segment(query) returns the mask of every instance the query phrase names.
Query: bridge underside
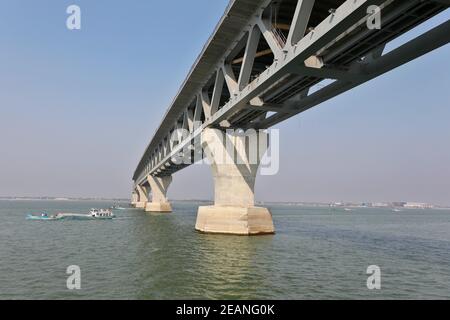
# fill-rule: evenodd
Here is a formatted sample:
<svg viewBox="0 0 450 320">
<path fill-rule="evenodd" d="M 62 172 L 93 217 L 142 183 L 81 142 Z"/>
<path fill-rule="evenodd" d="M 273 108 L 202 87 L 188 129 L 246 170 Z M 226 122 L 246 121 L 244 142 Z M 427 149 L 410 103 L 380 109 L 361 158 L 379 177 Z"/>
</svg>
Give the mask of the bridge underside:
<svg viewBox="0 0 450 320">
<path fill-rule="evenodd" d="M 207 129 L 223 130 L 231 128 L 254 129 L 265 129 L 319 104 L 444 45 L 450 41 L 450 26 L 449 21 L 397 48 L 386 53 L 385 46 L 391 41 L 448 8 L 450 1 L 444 0 L 251 0 L 236 0 L 231 2 L 219 24 L 198 58 L 146 150 L 133 176 L 136 188 L 136 195 L 148 202 L 139 190 L 150 179 L 168 177 L 202 157 L 202 135 Z M 373 8 L 378 8 L 381 18 L 381 29 L 370 28 L 368 23 L 376 18 L 377 11 Z M 253 208 L 253 202 L 240 207 Z M 134 200 L 140 206 L 142 201 Z"/>
</svg>

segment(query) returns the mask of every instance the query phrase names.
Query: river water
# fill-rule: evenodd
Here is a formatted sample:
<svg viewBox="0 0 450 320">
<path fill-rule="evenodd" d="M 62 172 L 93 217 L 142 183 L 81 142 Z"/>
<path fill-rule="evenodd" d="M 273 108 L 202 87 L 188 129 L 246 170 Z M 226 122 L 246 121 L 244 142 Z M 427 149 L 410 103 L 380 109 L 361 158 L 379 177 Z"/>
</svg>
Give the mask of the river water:
<svg viewBox="0 0 450 320">
<path fill-rule="evenodd" d="M 341 209 L 279 205 L 270 205 L 277 233 L 267 236 L 248 237 L 201 234 L 193 231 L 198 204 L 189 202 L 173 202 L 174 213 L 166 215 L 155 215 L 132 209 L 115 212 L 118 218 L 110 221 L 30 221 L 25 219 L 27 213 L 45 211 L 49 213 L 65 212 L 84 213 L 92 207 L 105 208 L 113 204 L 106 202 L 68 201 L 0 201 L 0 299 L 382 299 L 436 299 L 450 298 L 450 210 L 405 210 L 397 213 L 389 209 L 360 208 L 347 211 Z M 68 290 L 66 269 L 72 264 L 81 268 L 81 290 Z M 381 268 L 381 290 L 367 289 L 367 267 L 375 264 Z"/>
</svg>

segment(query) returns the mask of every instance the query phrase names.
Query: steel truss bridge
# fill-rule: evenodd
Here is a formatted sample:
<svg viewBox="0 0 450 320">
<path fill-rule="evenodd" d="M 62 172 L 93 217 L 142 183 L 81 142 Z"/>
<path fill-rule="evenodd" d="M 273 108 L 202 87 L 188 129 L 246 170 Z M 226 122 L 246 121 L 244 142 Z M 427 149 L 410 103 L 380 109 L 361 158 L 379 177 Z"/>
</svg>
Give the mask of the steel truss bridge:
<svg viewBox="0 0 450 320">
<path fill-rule="evenodd" d="M 194 157 L 194 152 L 187 148 L 208 129 L 242 128 L 267 129 L 285 120 L 447 44 L 450 40 L 450 22 L 447 21 L 388 52 L 384 49 L 390 42 L 447 9 L 450 5 L 450 0 L 235 0 L 230 2 L 223 16 L 198 57 L 146 149 L 133 175 L 135 187 L 148 185 L 148 177 L 168 177 L 190 164 L 173 161 L 178 157 Z M 368 23 L 374 21 L 379 13 L 381 29 L 370 28 Z M 182 128 L 188 133 L 173 139 Z"/>
</svg>

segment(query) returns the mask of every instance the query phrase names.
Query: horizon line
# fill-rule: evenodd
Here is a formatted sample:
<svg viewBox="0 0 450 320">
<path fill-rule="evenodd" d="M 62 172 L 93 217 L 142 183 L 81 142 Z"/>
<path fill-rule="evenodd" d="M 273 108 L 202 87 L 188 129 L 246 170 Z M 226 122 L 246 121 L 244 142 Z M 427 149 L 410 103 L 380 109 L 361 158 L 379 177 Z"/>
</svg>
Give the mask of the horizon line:
<svg viewBox="0 0 450 320">
<path fill-rule="evenodd" d="M 291 203 L 300 204 L 321 204 L 325 205 L 336 204 L 334 205 L 340 204 L 349 206 L 350 205 L 379 204 L 383 204 L 392 205 L 396 203 L 414 203 L 431 205 L 437 207 L 446 208 L 450 208 L 450 205 L 430 203 L 426 202 L 414 201 L 325 201 L 327 202 L 319 201 L 301 201 L 297 200 L 293 201 L 280 201 L 256 201 L 257 204 L 272 203 L 276 203 L 287 204 Z M 110 197 L 75 197 L 57 196 L 59 197 L 51 196 L 0 196 L 0 200 L 40 200 L 63 201 L 68 201 L 72 200 L 85 201 L 95 200 L 100 201 L 130 201 L 130 198 Z M 193 201 L 206 202 L 215 202 L 211 199 L 171 199 L 171 201 L 188 201 L 195 202 Z"/>
</svg>

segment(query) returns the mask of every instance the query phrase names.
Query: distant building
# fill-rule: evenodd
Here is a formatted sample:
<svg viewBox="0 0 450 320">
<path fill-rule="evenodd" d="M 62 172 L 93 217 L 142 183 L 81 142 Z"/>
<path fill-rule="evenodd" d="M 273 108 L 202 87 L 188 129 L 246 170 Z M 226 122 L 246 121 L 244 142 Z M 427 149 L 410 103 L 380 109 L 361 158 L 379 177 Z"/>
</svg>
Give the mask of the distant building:
<svg viewBox="0 0 450 320">
<path fill-rule="evenodd" d="M 387 203 L 374 203 L 373 202 L 372 207 L 387 207 L 390 205 Z"/>
<path fill-rule="evenodd" d="M 408 203 L 404 202 L 394 202 L 391 204 L 395 207 L 403 207 Z"/>
<path fill-rule="evenodd" d="M 332 203 L 331 202 L 330 207 L 343 207 L 344 205 L 344 203 L 342 202 L 334 202 L 336 203 Z"/>
<path fill-rule="evenodd" d="M 404 205 L 405 208 L 416 209 L 428 209 L 433 208 L 433 205 L 428 204 L 424 203 L 408 202 Z"/>
</svg>

